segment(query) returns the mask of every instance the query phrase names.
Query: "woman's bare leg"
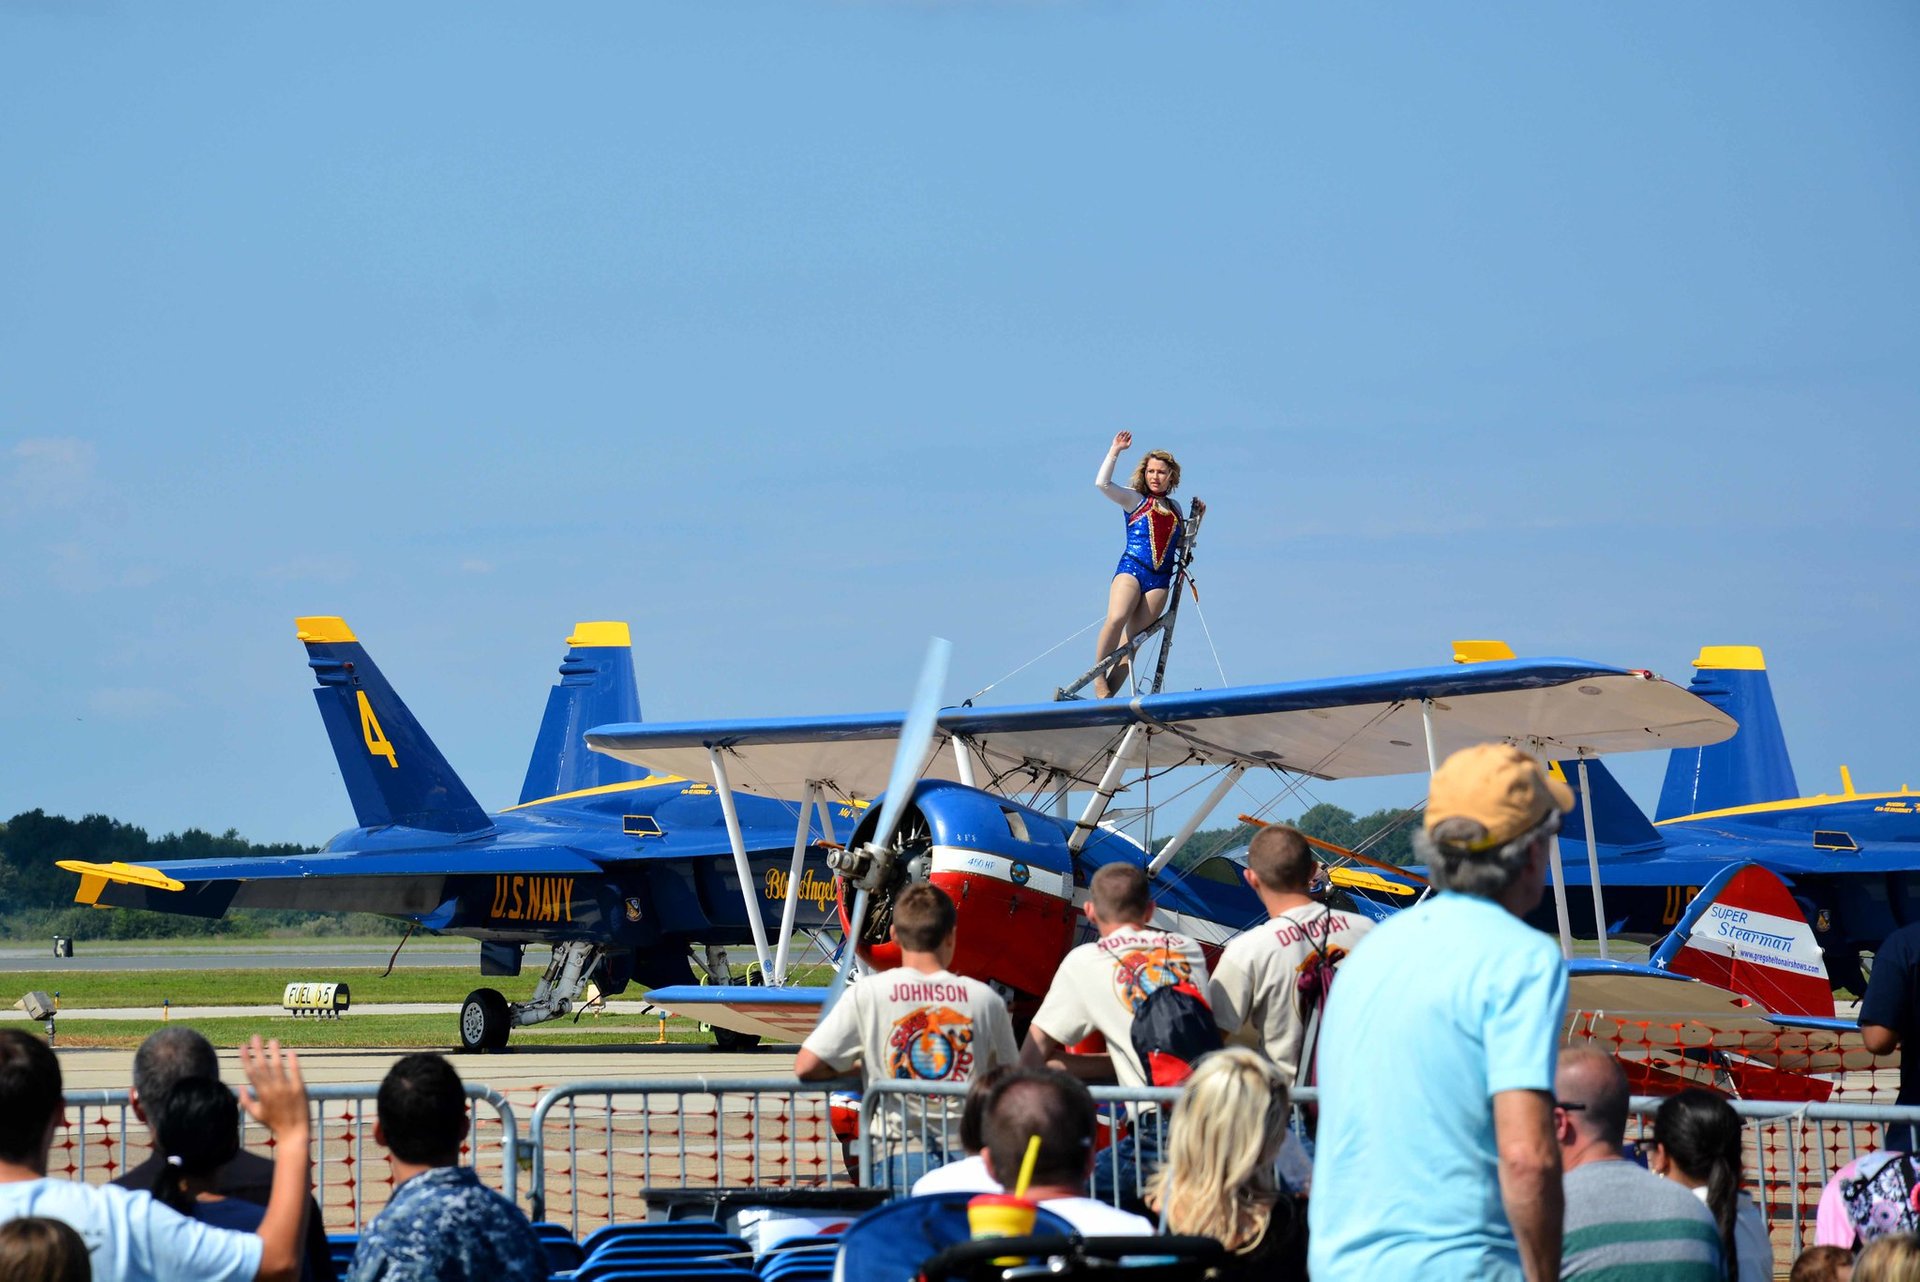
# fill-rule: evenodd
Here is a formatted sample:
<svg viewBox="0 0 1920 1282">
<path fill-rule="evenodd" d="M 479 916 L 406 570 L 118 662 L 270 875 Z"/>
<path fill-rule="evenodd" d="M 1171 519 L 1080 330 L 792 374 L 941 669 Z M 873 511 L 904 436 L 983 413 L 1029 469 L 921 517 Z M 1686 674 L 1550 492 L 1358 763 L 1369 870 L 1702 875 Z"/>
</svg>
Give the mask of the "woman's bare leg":
<svg viewBox="0 0 1920 1282">
<path fill-rule="evenodd" d="M 1100 631 L 1096 645 L 1096 661 L 1106 658 L 1122 645 L 1129 637 L 1128 625 L 1143 603 L 1139 582 L 1131 574 L 1117 574 L 1111 582 L 1107 616 Z M 1114 668 L 1104 677 L 1096 677 L 1094 683 L 1095 697 L 1106 698 L 1125 681 L 1128 665 L 1123 662 Z"/>
<path fill-rule="evenodd" d="M 1146 592 L 1135 605 L 1124 629 L 1126 639 L 1136 636 L 1161 615 L 1168 595 L 1167 589 L 1162 588 Z M 1115 666 L 1112 678 L 1114 688 L 1119 689 L 1129 677 L 1130 662 Z"/>
</svg>

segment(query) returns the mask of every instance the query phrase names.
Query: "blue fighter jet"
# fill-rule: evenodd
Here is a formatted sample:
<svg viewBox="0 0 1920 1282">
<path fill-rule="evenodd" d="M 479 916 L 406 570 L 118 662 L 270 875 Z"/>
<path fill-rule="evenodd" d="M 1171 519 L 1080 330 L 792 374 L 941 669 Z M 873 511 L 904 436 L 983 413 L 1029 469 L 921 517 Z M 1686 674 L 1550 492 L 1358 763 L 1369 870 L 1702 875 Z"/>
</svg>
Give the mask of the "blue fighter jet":
<svg viewBox="0 0 1920 1282">
<path fill-rule="evenodd" d="M 1898 792 L 1857 793 L 1844 766 L 1839 794 L 1800 795 L 1760 648 L 1751 646 L 1708 646 L 1700 652 L 1690 690 L 1737 720 L 1740 730 L 1722 743 L 1671 751 L 1656 814 L 1650 822 L 1600 762 L 1585 763 L 1592 803 L 1592 831 L 1609 934 L 1652 941 L 1669 933 L 1715 876 L 1742 862 L 1757 863 L 1785 880 L 1812 926 L 1834 987 L 1864 991 L 1859 952 L 1874 950 L 1895 927 L 1920 920 L 1920 796 L 1903 786 Z M 1574 935 L 1593 939 L 1596 919 L 1587 852 L 1587 816 L 1576 811 L 1563 825 L 1564 868 Z M 1542 907 L 1535 923 L 1552 930 L 1551 909 Z M 1572 778 L 1581 765 L 1565 760 L 1558 768 Z"/>
<path fill-rule="evenodd" d="M 694 982 L 689 951 L 703 947 L 708 974 L 724 982 L 735 977 L 726 949 L 751 945 L 760 977 L 778 981 L 792 961 L 785 946 L 796 929 L 810 932 L 834 921 L 833 882 L 818 844 L 852 828 L 865 806 L 849 797 L 801 807 L 631 765 L 586 749 L 587 727 L 640 719 L 627 624 L 606 621 L 577 624 L 550 695 L 518 802 L 492 815 L 482 809 L 342 618 L 309 616 L 296 624 L 318 687 L 313 691 L 358 822 L 311 855 L 163 863 L 152 867 L 67 861 L 60 866 L 81 875 L 78 902 L 216 918 L 232 907 L 377 912 L 428 930 L 478 939 L 483 976 L 518 976 L 527 944 L 552 945 L 553 959 L 530 1001 L 511 1004 L 494 988 L 480 988 L 462 1004 L 461 1044 L 472 1050 L 501 1048 L 512 1028 L 566 1015 L 590 982 L 610 996 L 636 982 L 649 987 Z M 753 1039 L 719 1028 L 722 1046 L 750 1045 Z M 781 951 L 769 953 L 769 930 L 785 922 Z"/>
</svg>

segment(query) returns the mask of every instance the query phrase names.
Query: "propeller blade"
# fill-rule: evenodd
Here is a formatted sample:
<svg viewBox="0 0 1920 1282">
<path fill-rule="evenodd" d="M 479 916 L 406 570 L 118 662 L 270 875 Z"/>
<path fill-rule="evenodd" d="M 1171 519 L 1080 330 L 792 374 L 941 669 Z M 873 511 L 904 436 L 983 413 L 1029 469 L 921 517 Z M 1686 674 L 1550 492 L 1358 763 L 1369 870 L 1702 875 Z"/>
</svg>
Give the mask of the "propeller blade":
<svg viewBox="0 0 1920 1282">
<path fill-rule="evenodd" d="M 872 844 L 884 848 L 889 845 L 912 793 L 913 784 L 926 765 L 928 746 L 933 736 L 951 655 L 951 644 L 943 638 L 933 638 L 929 646 L 913 699 L 903 724 Z"/>
<path fill-rule="evenodd" d="M 925 766 L 929 744 L 933 736 L 951 654 L 951 643 L 936 637 L 930 643 L 913 699 L 903 723 L 882 808 L 871 844 L 884 849 L 891 843 L 909 800 L 915 780 Z M 846 988 L 870 898 L 867 888 L 859 886 L 849 913 L 849 932 L 830 989 L 822 1005 L 822 1017 L 836 1005 Z"/>
</svg>

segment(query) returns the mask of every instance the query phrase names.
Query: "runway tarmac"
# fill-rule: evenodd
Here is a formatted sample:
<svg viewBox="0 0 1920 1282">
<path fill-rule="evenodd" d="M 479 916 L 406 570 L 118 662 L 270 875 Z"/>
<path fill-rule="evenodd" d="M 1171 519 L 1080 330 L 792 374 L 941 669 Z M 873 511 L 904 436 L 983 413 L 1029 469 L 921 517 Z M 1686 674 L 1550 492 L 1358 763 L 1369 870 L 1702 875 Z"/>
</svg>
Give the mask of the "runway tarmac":
<svg viewBox="0 0 1920 1282">
<path fill-rule="evenodd" d="M 78 941 L 73 958 L 54 958 L 50 941 L 43 945 L 0 947 L 0 972 L 43 971 L 95 972 L 117 970 L 235 969 L 246 968 L 298 970 L 328 967 L 386 967 L 398 938 L 387 941 L 360 939 L 336 943 L 303 941 L 249 945 L 223 943 L 210 946 L 178 943 Z M 479 944 L 467 940 L 410 941 L 400 952 L 395 967 L 478 967 Z M 538 949 L 530 951 L 529 961 L 546 955 Z"/>
</svg>

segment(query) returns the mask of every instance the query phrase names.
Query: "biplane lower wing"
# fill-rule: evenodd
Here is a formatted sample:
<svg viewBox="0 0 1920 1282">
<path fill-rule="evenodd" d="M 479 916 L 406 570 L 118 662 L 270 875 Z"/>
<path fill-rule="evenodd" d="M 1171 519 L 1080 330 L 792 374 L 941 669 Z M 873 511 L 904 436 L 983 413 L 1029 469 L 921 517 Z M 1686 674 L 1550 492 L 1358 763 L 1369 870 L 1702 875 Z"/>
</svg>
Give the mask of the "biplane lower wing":
<svg viewBox="0 0 1920 1282">
<path fill-rule="evenodd" d="M 1549 658 L 1456 665 L 1335 679 L 1101 700 L 942 710 L 936 734 L 940 745 L 959 738 L 987 774 L 1050 776 L 1094 785 L 1123 735 L 1135 726 L 1149 732 L 1132 751 L 1131 764 L 1159 767 L 1185 763 L 1271 767 L 1326 779 L 1423 772 L 1428 768 L 1428 730 L 1439 755 L 1489 739 L 1522 743 L 1553 759 L 1716 743 L 1735 733 L 1734 720 L 1694 695 L 1649 673 L 1572 659 Z M 852 797 L 871 798 L 885 788 L 903 713 L 878 713 L 795 718 L 600 726 L 587 733 L 589 747 L 620 759 L 686 774 L 705 774 L 716 749 L 738 763 L 731 782 L 737 790 L 797 798 L 814 781 Z M 927 777 L 959 779 L 953 752 L 934 752 Z"/>
<path fill-rule="evenodd" d="M 718 1027 L 781 1042 L 796 1042 L 804 1039 L 818 1023 L 829 989 L 823 986 L 766 987 L 755 985 L 678 985 L 650 990 L 644 999 L 658 1008 Z"/>
</svg>

